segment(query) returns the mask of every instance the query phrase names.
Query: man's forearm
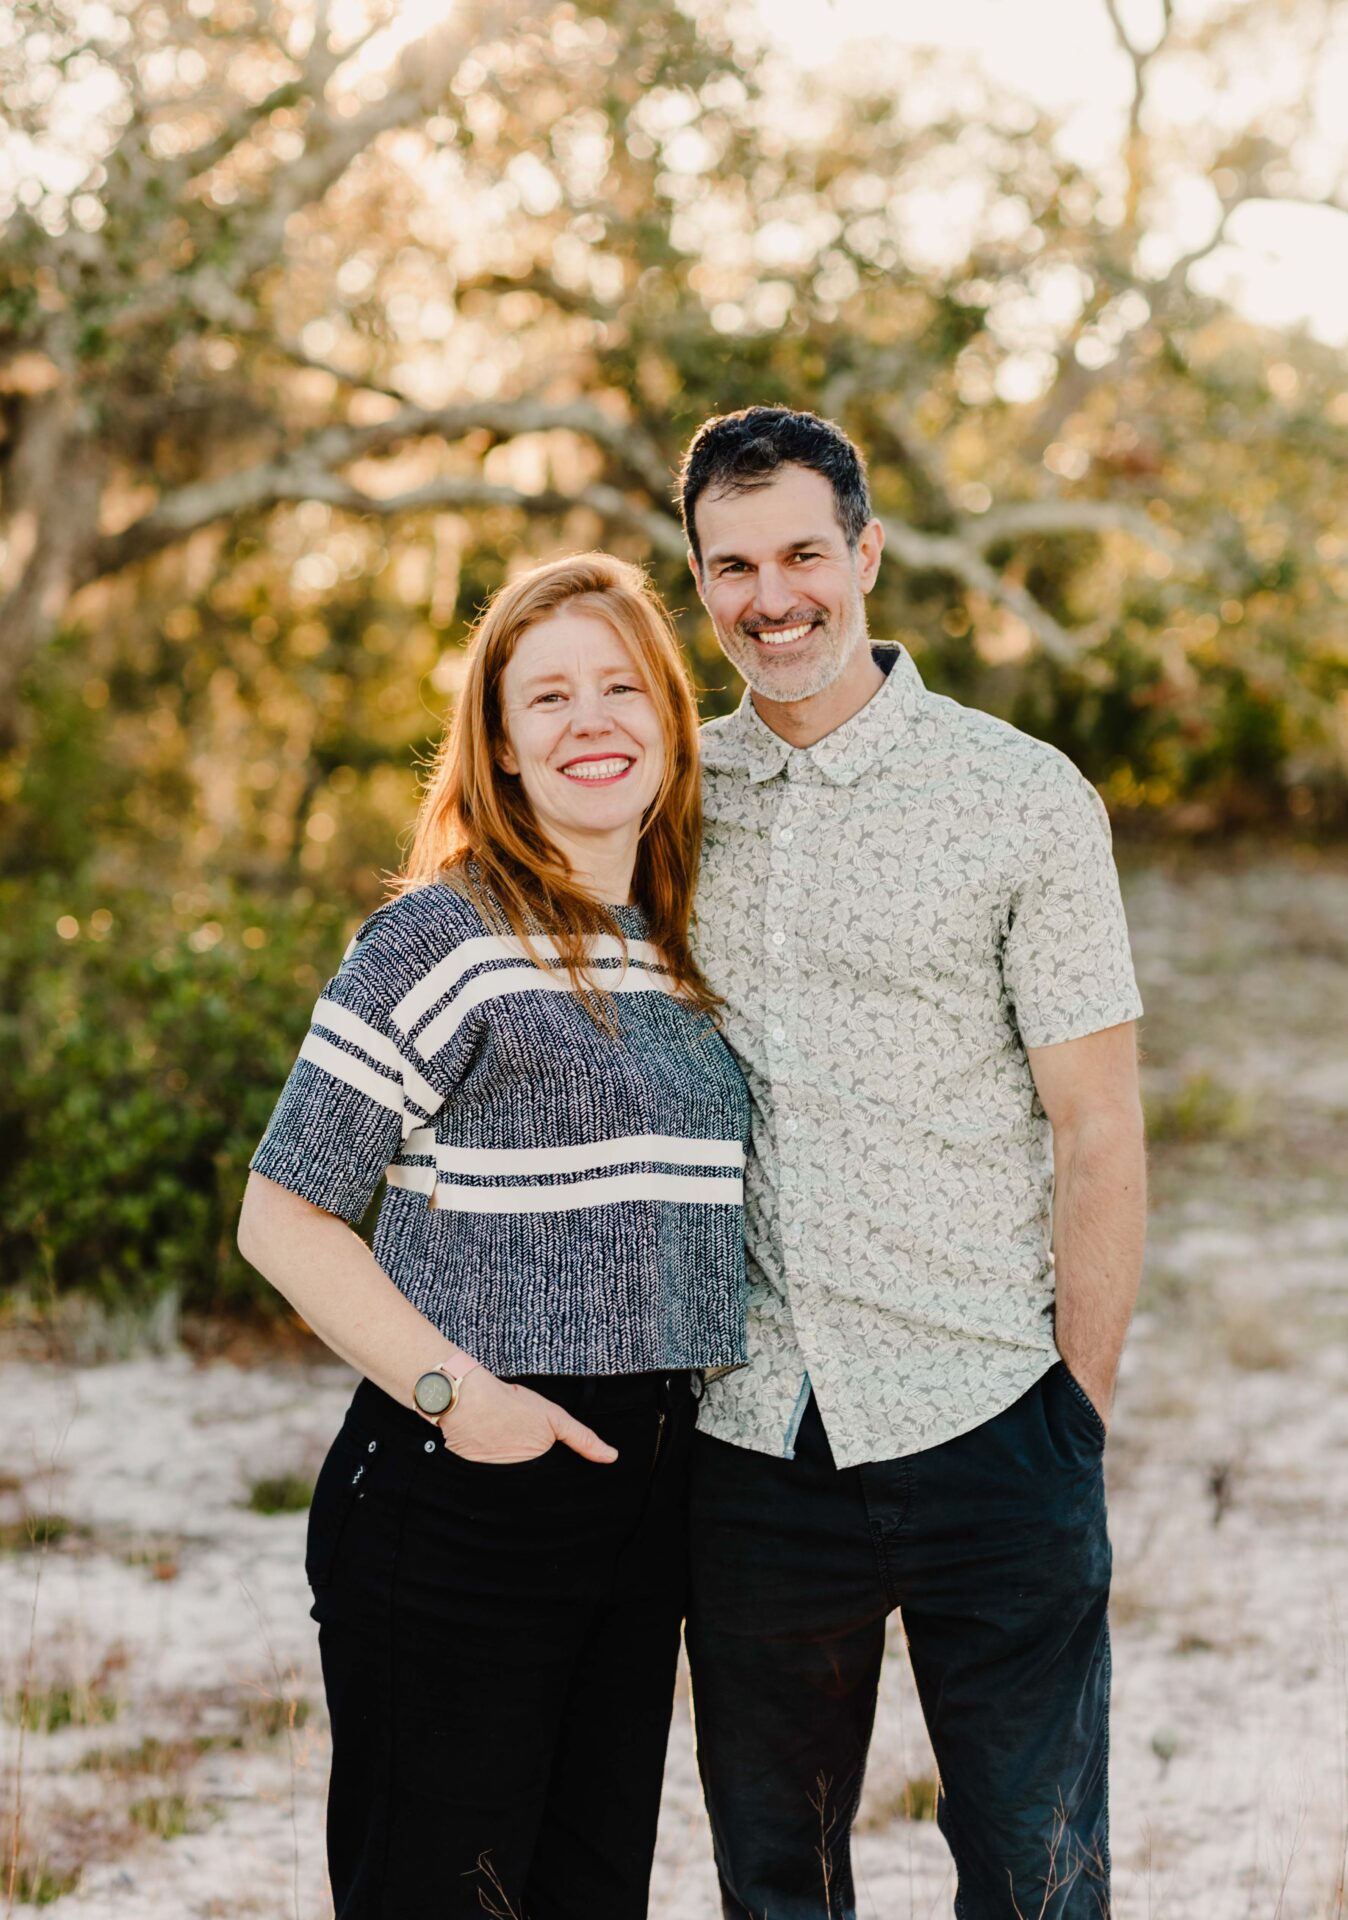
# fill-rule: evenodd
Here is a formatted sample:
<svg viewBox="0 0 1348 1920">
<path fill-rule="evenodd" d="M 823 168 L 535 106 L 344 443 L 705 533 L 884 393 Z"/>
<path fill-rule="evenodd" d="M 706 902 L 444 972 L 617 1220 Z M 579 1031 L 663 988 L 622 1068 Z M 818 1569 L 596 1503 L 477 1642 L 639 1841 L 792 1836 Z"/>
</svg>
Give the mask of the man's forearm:
<svg viewBox="0 0 1348 1920">
<path fill-rule="evenodd" d="M 1109 1417 L 1119 1359 L 1136 1298 L 1144 1251 L 1146 1194 L 1144 1137 L 1140 1114 L 1128 1107 L 1089 1115 L 1072 1127 L 1054 1127 L 1054 1241 L 1056 1296 L 1055 1332 L 1059 1351 L 1106 1421 Z"/>
</svg>

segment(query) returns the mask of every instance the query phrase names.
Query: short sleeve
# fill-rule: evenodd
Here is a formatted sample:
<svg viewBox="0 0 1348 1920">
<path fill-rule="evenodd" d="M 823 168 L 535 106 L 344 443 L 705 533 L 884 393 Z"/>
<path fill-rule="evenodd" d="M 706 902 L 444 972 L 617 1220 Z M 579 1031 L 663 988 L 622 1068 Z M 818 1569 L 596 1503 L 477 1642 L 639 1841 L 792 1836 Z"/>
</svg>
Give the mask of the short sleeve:
<svg viewBox="0 0 1348 1920">
<path fill-rule="evenodd" d="M 314 1007 L 311 1024 L 263 1138 L 250 1162 L 251 1168 L 321 1208 L 355 1224 L 363 1217 L 388 1167 L 412 1132 L 429 1124 L 463 1074 L 464 1049 L 451 1045 L 427 1057 L 413 1041 L 408 1014 L 455 946 L 454 926 L 405 904 L 413 895 L 377 911 L 351 942 L 338 973 L 328 982 Z"/>
<path fill-rule="evenodd" d="M 1068 762 L 1049 768 L 1036 830 L 1028 837 L 1023 868 L 1013 902 L 1002 958 L 1004 981 L 1022 1041 L 1028 1047 L 1046 1046 L 1078 1038 L 1139 1017 L 1142 1007 L 1135 979 L 1106 811 L 1095 789 Z"/>
</svg>

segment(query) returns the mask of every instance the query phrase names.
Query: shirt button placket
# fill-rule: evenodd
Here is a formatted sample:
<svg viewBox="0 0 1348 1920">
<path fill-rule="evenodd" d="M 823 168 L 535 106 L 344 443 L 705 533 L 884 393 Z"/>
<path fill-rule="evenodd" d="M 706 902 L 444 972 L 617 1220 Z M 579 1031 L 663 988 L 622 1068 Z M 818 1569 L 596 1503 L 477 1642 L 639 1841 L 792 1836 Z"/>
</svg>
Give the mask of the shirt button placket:
<svg viewBox="0 0 1348 1920">
<path fill-rule="evenodd" d="M 791 947 L 790 936 L 799 924 L 799 882 L 792 852 L 797 838 L 792 789 L 788 783 L 770 834 L 769 875 L 766 904 L 768 990 L 765 999 L 766 1050 L 776 1123 L 778 1169 L 777 1194 L 782 1245 L 788 1290 L 803 1234 L 800 1222 L 792 1218 L 795 1194 L 786 1147 L 787 1137 L 796 1131 L 796 1117 L 790 1110 L 794 1082 L 788 1066 L 793 1035 L 793 1011 L 787 962 Z"/>
</svg>

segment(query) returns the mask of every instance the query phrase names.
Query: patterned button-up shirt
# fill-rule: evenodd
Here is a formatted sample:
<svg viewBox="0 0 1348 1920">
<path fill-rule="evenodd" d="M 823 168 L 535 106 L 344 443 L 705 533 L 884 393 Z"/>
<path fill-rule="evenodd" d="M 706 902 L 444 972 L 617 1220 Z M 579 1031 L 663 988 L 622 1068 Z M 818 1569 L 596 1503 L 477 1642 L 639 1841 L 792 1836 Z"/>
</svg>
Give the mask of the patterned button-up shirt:
<svg viewBox="0 0 1348 1920">
<path fill-rule="evenodd" d="M 1053 1362 L 1052 1139 L 1025 1053 L 1132 1020 L 1141 1013 L 1104 809 L 1095 791 L 1060 752 L 990 716 L 928 692 L 905 651 L 876 650 L 887 681 L 862 711 L 810 748 L 795 749 L 765 725 L 746 696 L 737 712 L 702 729 L 706 832 L 697 910 L 697 953 L 712 985 L 725 999 L 724 1033 L 749 1082 L 754 1141 L 746 1181 L 750 1365 L 709 1383 L 699 1425 L 719 1439 L 788 1458 L 812 1387 L 839 1467 L 903 1455 L 969 1431 L 1015 1401 Z"/>
</svg>

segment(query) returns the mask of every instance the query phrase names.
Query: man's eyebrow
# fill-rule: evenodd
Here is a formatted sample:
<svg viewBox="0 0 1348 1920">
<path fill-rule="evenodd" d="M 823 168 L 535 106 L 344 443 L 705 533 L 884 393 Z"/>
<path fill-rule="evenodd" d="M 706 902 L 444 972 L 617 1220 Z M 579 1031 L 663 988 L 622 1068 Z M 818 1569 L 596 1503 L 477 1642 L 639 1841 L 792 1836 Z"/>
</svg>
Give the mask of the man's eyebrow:
<svg viewBox="0 0 1348 1920">
<path fill-rule="evenodd" d="M 805 548 L 813 548 L 829 545 L 831 536 L 827 534 L 808 534 L 793 539 L 785 543 L 777 550 L 779 557 Z M 728 549 L 712 549 L 707 556 L 707 563 L 709 567 L 735 560 L 743 561 L 745 556 Z"/>
</svg>

